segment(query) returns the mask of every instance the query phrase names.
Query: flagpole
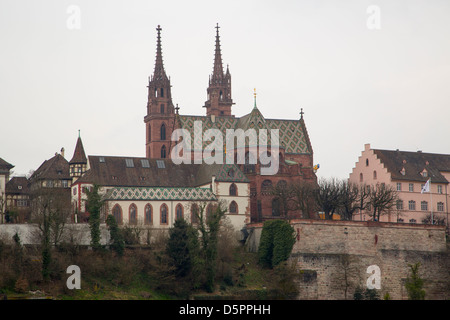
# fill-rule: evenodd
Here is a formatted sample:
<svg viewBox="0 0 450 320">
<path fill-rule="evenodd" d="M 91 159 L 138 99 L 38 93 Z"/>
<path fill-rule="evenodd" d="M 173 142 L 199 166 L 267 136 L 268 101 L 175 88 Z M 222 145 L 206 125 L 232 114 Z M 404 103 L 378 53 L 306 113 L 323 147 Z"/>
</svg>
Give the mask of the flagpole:
<svg viewBox="0 0 450 320">
<path fill-rule="evenodd" d="M 432 193 L 431 182 L 431 174 L 430 177 L 430 193 L 431 209 L 431 224 L 434 224 L 433 211 Z"/>
</svg>

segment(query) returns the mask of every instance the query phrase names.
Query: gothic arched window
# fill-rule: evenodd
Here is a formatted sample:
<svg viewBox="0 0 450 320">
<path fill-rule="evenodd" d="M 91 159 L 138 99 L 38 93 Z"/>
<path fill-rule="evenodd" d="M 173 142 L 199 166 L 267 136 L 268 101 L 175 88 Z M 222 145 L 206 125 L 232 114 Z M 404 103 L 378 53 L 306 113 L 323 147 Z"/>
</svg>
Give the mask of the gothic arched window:
<svg viewBox="0 0 450 320">
<path fill-rule="evenodd" d="M 161 206 L 160 213 L 160 224 L 168 224 L 168 211 L 166 203 Z"/>
<path fill-rule="evenodd" d="M 112 215 L 113 215 L 115 219 L 118 224 L 122 224 L 122 210 L 119 204 L 117 204 L 113 207 L 112 211 Z"/>
<path fill-rule="evenodd" d="M 229 192 L 230 196 L 237 196 L 237 188 L 235 184 L 234 183 L 230 185 Z"/>
<path fill-rule="evenodd" d="M 229 212 L 232 213 L 238 213 L 238 206 L 236 202 L 234 201 L 233 200 L 230 204 L 229 208 Z"/>
<path fill-rule="evenodd" d="M 197 204 L 193 203 L 191 207 L 191 223 L 194 224 L 198 223 L 198 221 L 199 209 Z"/>
<path fill-rule="evenodd" d="M 131 204 L 129 208 L 129 224 L 134 225 L 138 224 L 137 223 L 137 208 L 135 204 Z"/>
<path fill-rule="evenodd" d="M 161 125 L 160 132 L 160 140 L 166 140 L 166 127 L 164 123 Z"/>
<path fill-rule="evenodd" d="M 161 158 L 164 158 L 162 159 L 166 158 L 166 148 L 164 144 L 161 149 Z"/>
<path fill-rule="evenodd" d="M 147 204 L 145 207 L 145 212 L 144 223 L 147 224 L 152 224 L 152 208 L 150 204 Z"/>
<path fill-rule="evenodd" d="M 176 207 L 176 219 L 182 219 L 183 217 L 183 208 L 181 204 L 178 204 Z"/>
</svg>

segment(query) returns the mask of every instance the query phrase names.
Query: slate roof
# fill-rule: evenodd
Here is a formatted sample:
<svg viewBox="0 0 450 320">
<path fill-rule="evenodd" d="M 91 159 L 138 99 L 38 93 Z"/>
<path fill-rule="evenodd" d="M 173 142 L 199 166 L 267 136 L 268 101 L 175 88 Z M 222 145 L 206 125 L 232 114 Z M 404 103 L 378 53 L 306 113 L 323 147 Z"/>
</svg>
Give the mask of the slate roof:
<svg viewBox="0 0 450 320">
<path fill-rule="evenodd" d="M 450 155 L 418 152 L 398 151 L 373 149 L 374 152 L 391 174 L 392 180 L 408 180 L 412 181 L 425 182 L 430 178 L 433 183 L 450 183 L 440 172 L 450 172 Z M 426 177 L 422 176 L 423 169 L 426 169 L 428 176 Z M 405 170 L 405 175 L 402 174 L 403 167 Z"/>
<path fill-rule="evenodd" d="M 76 145 L 73 156 L 69 163 L 70 164 L 86 164 L 87 162 L 87 157 L 86 157 L 84 149 L 81 138 L 79 137 L 78 137 Z"/>
<path fill-rule="evenodd" d="M 215 175 L 217 181 L 250 182 L 247 178 L 237 166 L 233 164 L 215 164 L 211 165 L 201 164 L 182 164 L 176 165 L 169 159 L 160 160 L 137 157 L 101 156 L 89 156 L 89 163 L 90 169 L 75 183 L 95 183 L 103 186 L 132 187 L 195 187 L 211 183 L 212 176 Z M 234 176 L 227 175 L 231 168 L 234 172 Z M 164 164 L 162 169 L 157 162 Z"/>
<path fill-rule="evenodd" d="M 227 116 L 216 117 L 213 123 L 210 116 L 199 116 L 181 115 L 177 116 L 178 126 L 183 129 L 187 129 L 190 132 L 193 146 L 194 144 L 194 121 L 201 121 L 203 132 L 208 129 L 217 129 L 221 131 L 223 135 L 225 145 L 226 129 L 232 129 L 236 130 L 239 129 L 246 130 L 252 128 L 258 133 L 260 129 L 267 129 L 268 140 L 267 144 L 271 146 L 271 140 L 270 129 L 279 129 L 279 147 L 285 149 L 285 153 L 296 154 L 312 154 L 312 149 L 306 127 L 303 119 L 297 120 L 265 119 L 256 106 L 250 113 L 240 118 Z M 210 142 L 204 141 L 202 146 L 203 148 Z"/>
<path fill-rule="evenodd" d="M 5 189 L 7 194 L 28 194 L 29 192 L 29 182 L 27 178 L 25 177 L 19 176 L 15 176 L 17 177 L 14 177 L 6 183 Z"/>
<path fill-rule="evenodd" d="M 9 170 L 13 168 L 14 166 L 11 164 L 7 162 L 1 158 L 0 159 L 0 173 L 9 173 Z"/>
<path fill-rule="evenodd" d="M 48 160 L 45 160 L 40 166 L 32 175 L 29 180 L 41 179 L 52 180 L 67 180 L 71 179 L 69 171 L 69 163 L 61 154 L 57 154 Z"/>
</svg>

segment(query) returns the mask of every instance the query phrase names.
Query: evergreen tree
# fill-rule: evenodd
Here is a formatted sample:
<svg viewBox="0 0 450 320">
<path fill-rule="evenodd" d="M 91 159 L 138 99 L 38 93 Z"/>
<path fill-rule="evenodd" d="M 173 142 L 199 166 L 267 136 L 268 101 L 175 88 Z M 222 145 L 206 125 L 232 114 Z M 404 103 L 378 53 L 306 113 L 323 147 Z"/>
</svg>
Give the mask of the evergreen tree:
<svg viewBox="0 0 450 320">
<path fill-rule="evenodd" d="M 175 220 L 174 227 L 169 230 L 169 238 L 166 247 L 166 251 L 172 261 L 177 277 L 184 277 L 190 272 L 191 268 L 191 257 L 189 247 L 189 226 L 185 220 L 181 218 Z"/>
<path fill-rule="evenodd" d="M 286 220 L 271 220 L 264 223 L 258 250 L 258 258 L 260 264 L 266 267 L 272 268 L 278 265 L 279 263 L 288 259 L 291 253 L 295 240 L 295 233 L 293 228 Z"/>
<path fill-rule="evenodd" d="M 86 208 L 89 213 L 89 222 L 91 237 L 91 245 L 94 250 L 101 248 L 100 241 L 101 237 L 100 228 L 100 215 L 101 209 L 104 203 L 104 202 L 98 192 L 99 186 L 94 184 L 92 191 L 86 190 L 87 198 Z"/>
<path fill-rule="evenodd" d="M 108 215 L 106 222 L 110 233 L 110 240 L 111 244 L 110 245 L 113 250 L 120 256 L 122 256 L 124 251 L 125 243 L 120 229 L 114 216 L 112 215 Z"/>
<path fill-rule="evenodd" d="M 425 290 L 423 290 L 424 280 L 419 277 L 418 273 L 420 265 L 420 263 L 417 263 L 413 265 L 409 265 L 409 266 L 411 270 L 411 276 L 408 276 L 408 277 L 405 284 L 406 289 L 408 293 L 409 300 L 424 300 L 425 298 Z"/>
</svg>

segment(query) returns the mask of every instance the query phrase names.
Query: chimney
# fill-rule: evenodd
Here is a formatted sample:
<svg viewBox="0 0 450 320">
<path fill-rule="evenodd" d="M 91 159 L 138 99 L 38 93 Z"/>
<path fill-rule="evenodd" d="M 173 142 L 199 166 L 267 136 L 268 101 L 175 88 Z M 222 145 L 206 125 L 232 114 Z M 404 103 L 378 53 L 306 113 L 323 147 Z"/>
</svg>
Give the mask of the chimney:
<svg viewBox="0 0 450 320">
<path fill-rule="evenodd" d="M 63 146 L 61 149 L 61 153 L 62 157 L 64 157 L 64 153 L 66 152 L 64 152 L 65 150 Z"/>
</svg>

